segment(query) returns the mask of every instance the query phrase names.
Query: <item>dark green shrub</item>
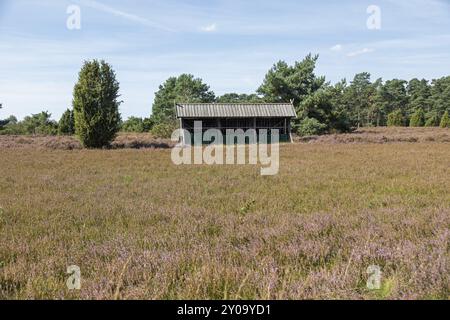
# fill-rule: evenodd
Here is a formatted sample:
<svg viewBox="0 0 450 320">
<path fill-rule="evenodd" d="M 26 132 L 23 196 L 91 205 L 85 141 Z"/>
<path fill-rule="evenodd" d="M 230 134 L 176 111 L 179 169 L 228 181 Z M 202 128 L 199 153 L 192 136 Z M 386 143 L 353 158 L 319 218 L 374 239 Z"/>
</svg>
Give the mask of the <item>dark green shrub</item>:
<svg viewBox="0 0 450 320">
<path fill-rule="evenodd" d="M 73 104 L 75 123 L 75 131 L 81 142 L 85 147 L 92 148 L 99 148 L 107 146 L 112 142 L 120 128 L 120 124 L 121 120 L 119 110 L 120 101 L 118 101 L 119 96 L 119 85 L 115 74 L 110 65 L 103 61 L 94 60 L 90 62 L 85 62 L 79 74 L 78 82 L 75 86 L 74 91 Z"/>
<path fill-rule="evenodd" d="M 425 114 L 422 108 L 418 108 L 411 116 L 410 123 L 410 127 L 423 127 L 425 124 Z"/>
<path fill-rule="evenodd" d="M 73 135 L 75 132 L 75 124 L 73 111 L 69 109 L 67 109 L 63 114 L 59 122 L 58 131 L 60 135 Z"/>
<path fill-rule="evenodd" d="M 58 131 L 58 125 L 55 121 L 51 120 L 51 114 L 46 111 L 38 114 L 34 114 L 30 116 L 25 117 L 24 120 L 19 123 L 20 130 L 25 134 L 36 135 L 56 135 Z"/>
<path fill-rule="evenodd" d="M 16 117 L 12 116 L 8 117 L 10 118 L 4 120 L 0 120 L 0 130 L 4 129 L 6 125 L 14 125 L 18 122 Z"/>
<path fill-rule="evenodd" d="M 449 128 L 450 126 L 450 119 L 448 111 L 446 111 L 443 116 L 440 123 L 440 127 L 443 128 Z"/>
<path fill-rule="evenodd" d="M 440 120 L 437 114 L 435 113 L 434 113 L 430 115 L 429 114 L 425 123 L 425 127 L 438 127 L 440 123 Z"/>
<path fill-rule="evenodd" d="M 322 134 L 326 131 L 327 127 L 327 125 L 320 123 L 317 119 L 313 118 L 308 118 L 303 119 L 298 127 L 297 131 L 299 135 L 303 136 L 307 136 L 318 135 Z"/>
<path fill-rule="evenodd" d="M 155 124 L 155 121 L 151 118 L 144 118 L 143 121 L 143 131 L 146 132 L 150 132 Z"/>
<path fill-rule="evenodd" d="M 397 110 L 392 112 L 388 115 L 388 119 L 387 124 L 389 126 L 404 126 L 405 124 L 405 120 L 401 110 Z"/>
<path fill-rule="evenodd" d="M 17 118 L 14 116 L 10 116 L 9 118 L 5 120 L 5 124 L 6 123 L 2 129 L 0 129 L 0 135 L 22 135 L 26 134 L 25 130 L 21 122 L 18 122 Z"/>
<path fill-rule="evenodd" d="M 159 123 L 154 126 L 151 131 L 152 135 L 156 138 L 171 138 L 172 134 L 176 128 L 177 127 L 173 124 L 169 123 Z"/>
<path fill-rule="evenodd" d="M 134 117 L 130 117 L 129 119 L 122 123 L 121 130 L 123 132 L 135 132 L 140 133 L 144 132 L 144 126 L 142 118 Z"/>
</svg>

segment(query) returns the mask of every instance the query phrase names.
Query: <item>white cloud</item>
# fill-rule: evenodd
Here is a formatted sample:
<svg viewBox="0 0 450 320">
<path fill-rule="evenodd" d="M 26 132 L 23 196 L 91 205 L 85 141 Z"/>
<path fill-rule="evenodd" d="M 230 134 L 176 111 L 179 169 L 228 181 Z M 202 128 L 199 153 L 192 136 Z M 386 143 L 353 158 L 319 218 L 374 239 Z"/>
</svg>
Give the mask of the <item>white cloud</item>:
<svg viewBox="0 0 450 320">
<path fill-rule="evenodd" d="M 374 51 L 374 49 L 365 48 L 363 49 L 351 52 L 346 55 L 349 57 L 353 57 L 368 53 L 370 53 Z"/>
<path fill-rule="evenodd" d="M 338 44 L 330 48 L 331 52 L 332 51 L 338 52 L 341 51 L 343 47 L 342 46 L 341 44 Z"/>
<path fill-rule="evenodd" d="M 215 32 L 217 30 L 217 26 L 214 22 L 213 24 L 207 26 L 201 27 L 201 30 L 205 32 Z"/>
</svg>

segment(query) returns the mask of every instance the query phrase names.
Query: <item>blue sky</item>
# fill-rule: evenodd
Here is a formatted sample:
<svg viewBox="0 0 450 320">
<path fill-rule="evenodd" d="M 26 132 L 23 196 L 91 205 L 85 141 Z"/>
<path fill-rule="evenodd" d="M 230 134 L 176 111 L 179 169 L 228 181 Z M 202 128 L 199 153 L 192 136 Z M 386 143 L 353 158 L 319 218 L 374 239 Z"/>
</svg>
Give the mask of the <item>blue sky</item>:
<svg viewBox="0 0 450 320">
<path fill-rule="evenodd" d="M 5 106 L 0 112 L 0 119 L 12 114 L 21 117 L 48 109 L 56 120 L 70 106 L 73 87 L 83 60 L 96 58 L 104 59 L 113 65 L 121 85 L 121 92 L 124 103 L 120 108 L 124 119 L 132 115 L 149 116 L 155 90 L 169 77 L 188 72 L 202 78 L 218 94 L 229 92 L 250 93 L 256 91 L 268 69 L 280 59 L 290 62 L 300 60 L 309 52 L 321 54 L 316 72 L 334 83 L 343 78 L 352 79 L 355 73 L 366 71 L 371 73 L 373 79 L 380 77 L 384 79 L 417 77 L 430 79 L 450 75 L 450 0 L 398 0 L 286 1 L 188 0 L 127 0 L 0 0 L 0 102 Z M 78 5 L 81 10 L 81 30 L 69 30 L 66 26 L 69 5 Z M 381 30 L 369 30 L 366 23 L 370 15 L 366 9 L 371 5 L 377 5 L 381 10 Z"/>
</svg>

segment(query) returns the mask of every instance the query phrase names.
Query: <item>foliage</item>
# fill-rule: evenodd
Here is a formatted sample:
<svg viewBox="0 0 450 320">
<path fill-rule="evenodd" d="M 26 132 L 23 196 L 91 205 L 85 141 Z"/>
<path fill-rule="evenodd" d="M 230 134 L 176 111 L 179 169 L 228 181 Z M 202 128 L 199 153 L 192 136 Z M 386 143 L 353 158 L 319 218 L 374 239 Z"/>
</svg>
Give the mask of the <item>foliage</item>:
<svg viewBox="0 0 450 320">
<path fill-rule="evenodd" d="M 397 109 L 389 114 L 388 117 L 387 125 L 390 126 L 404 126 L 405 124 L 405 122 L 403 114 L 401 110 L 399 109 Z"/>
<path fill-rule="evenodd" d="M 317 119 L 313 118 L 311 118 L 305 117 L 300 123 L 298 127 L 297 132 L 300 136 L 308 136 L 319 135 L 323 133 L 327 130 L 327 125 L 320 123 Z"/>
<path fill-rule="evenodd" d="M 149 118 L 144 118 L 143 121 L 143 131 L 146 132 L 150 132 L 155 124 L 155 122 L 151 117 Z"/>
<path fill-rule="evenodd" d="M 3 126 L 4 126 L 10 122 L 7 120 L 0 120 L 0 130 L 4 129 L 3 128 Z M 2 104 L 0 104 L 0 109 L 2 109 Z"/>
<path fill-rule="evenodd" d="M 10 122 L 9 121 L 8 119 L 4 120 L 0 120 L 0 129 L 1 131 L 4 127 L 6 125 Z"/>
<path fill-rule="evenodd" d="M 139 133 L 144 132 L 144 123 L 142 118 L 134 117 L 130 117 L 129 119 L 122 123 L 121 130 L 123 132 L 137 132 Z"/>
<path fill-rule="evenodd" d="M 422 108 L 418 108 L 412 115 L 410 119 L 410 127 L 423 127 L 425 124 L 425 114 L 423 109 Z"/>
<path fill-rule="evenodd" d="M 409 81 L 407 88 L 407 92 L 409 97 L 409 109 L 412 110 L 422 109 L 425 113 L 430 112 L 431 108 L 431 88 L 428 81 L 424 79 L 420 80 L 416 78 Z"/>
<path fill-rule="evenodd" d="M 51 114 L 46 111 L 38 114 L 33 114 L 35 115 L 25 117 L 22 122 L 22 126 L 24 127 L 26 134 L 31 134 L 54 135 L 57 134 L 58 125 L 55 121 L 51 120 Z"/>
<path fill-rule="evenodd" d="M 11 116 L 3 121 L 4 125 L 0 130 L 0 134 L 3 135 L 23 135 L 27 134 L 24 129 L 21 123 L 20 124 L 15 116 Z"/>
<path fill-rule="evenodd" d="M 59 124 L 58 131 L 60 135 L 74 135 L 75 133 L 75 125 L 74 114 L 72 110 L 68 109 L 63 113 L 63 114 L 59 122 Z"/>
<path fill-rule="evenodd" d="M 75 123 L 75 130 L 77 135 L 84 146 L 90 148 L 100 148 L 109 145 L 115 137 L 120 128 L 120 121 L 119 106 L 121 102 L 117 100 L 119 97 L 119 85 L 115 74 L 110 65 L 103 61 L 94 60 L 92 61 L 86 61 L 79 74 L 78 82 L 75 86 L 74 91 L 73 103 Z"/>
<path fill-rule="evenodd" d="M 328 92 L 328 98 L 332 106 L 330 121 L 328 125 L 329 132 L 350 132 L 355 125 L 351 120 L 351 111 L 348 107 L 346 103 L 347 99 L 346 94 L 347 84 L 345 79 L 339 82 L 334 86 L 326 86 L 326 92 Z"/>
<path fill-rule="evenodd" d="M 144 119 L 133 117 L 121 124 L 118 109 L 119 85 L 110 66 L 102 61 L 87 62 L 80 73 L 79 82 L 74 89 L 74 114 L 75 130 L 87 146 L 96 147 L 108 144 L 120 127 L 123 131 L 136 132 L 150 132 L 156 126 L 155 132 L 166 134 L 167 128 L 176 126 L 175 103 L 260 103 L 267 102 L 280 103 L 293 102 L 298 118 L 293 123 L 293 127 L 298 128 L 301 122 L 307 118 L 314 118 L 320 123 L 326 125 L 324 132 L 347 132 L 358 127 L 395 125 L 428 126 L 438 126 L 445 112 L 450 111 L 450 76 L 430 80 L 413 78 L 409 81 L 398 79 L 385 81 L 381 79 L 371 80 L 371 75 L 366 72 L 357 73 L 349 83 L 344 79 L 334 85 L 326 82 L 325 77 L 316 76 L 315 71 L 318 56 L 309 54 L 301 61 L 295 62 L 291 65 L 283 61 L 276 62 L 267 73 L 261 85 L 255 93 L 246 94 L 228 93 L 217 97 L 206 83 L 190 74 L 185 74 L 167 79 L 156 93 L 151 117 Z M 36 133 L 53 134 L 55 124 L 36 125 L 31 118 L 17 124 L 7 120 L 0 121 L 0 132 L 4 134 L 32 134 Z M 60 133 L 71 132 L 68 113 L 61 118 Z"/>
<path fill-rule="evenodd" d="M 121 127 L 121 131 L 126 132 L 136 132 L 140 133 L 145 132 L 150 132 L 155 124 L 155 122 L 153 118 L 144 118 L 144 119 L 132 116 L 122 123 Z"/>
<path fill-rule="evenodd" d="M 378 87 L 377 93 L 374 100 L 376 108 L 381 115 L 381 119 L 380 124 L 384 124 L 387 116 L 395 111 L 399 110 L 402 115 L 406 114 L 408 105 L 408 99 L 406 91 L 406 81 L 397 79 L 392 80 L 388 80 L 383 84 Z"/>
<path fill-rule="evenodd" d="M 159 88 L 159 89 L 155 94 L 155 99 L 153 105 L 152 119 L 156 123 L 175 122 L 175 103 L 210 103 L 215 101 L 215 94 L 210 90 L 209 86 L 203 83 L 202 79 L 198 78 L 194 78 L 194 76 L 189 74 L 183 74 L 178 77 L 172 77 L 165 81 Z"/>
<path fill-rule="evenodd" d="M 264 103 L 264 99 L 259 96 L 256 94 L 242 94 L 232 93 L 228 93 L 223 95 L 216 98 L 216 102 L 219 103 Z"/>
<path fill-rule="evenodd" d="M 15 116 L 11 115 L 10 117 L 5 120 L 5 123 L 6 121 L 8 125 L 14 125 L 18 123 L 18 119 Z"/>
<path fill-rule="evenodd" d="M 438 127 L 440 124 L 440 119 L 436 113 L 431 113 L 427 118 L 427 119 L 425 123 L 425 127 Z"/>
<path fill-rule="evenodd" d="M 258 88 L 257 93 L 261 94 L 266 102 L 285 103 L 293 100 L 294 106 L 298 109 L 301 102 L 305 99 L 309 97 L 322 87 L 325 83 L 325 78 L 316 76 L 314 71 L 319 55 L 313 56 L 309 53 L 302 61 L 296 62 L 291 66 L 284 61 L 280 61 L 271 68 L 266 75 L 262 85 Z"/>
<path fill-rule="evenodd" d="M 328 91 L 322 89 L 307 97 L 301 102 L 300 107 L 300 113 L 303 118 L 314 118 L 320 123 L 325 124 L 328 128 L 331 121 L 331 118 L 333 106 Z"/>
<path fill-rule="evenodd" d="M 450 76 L 446 76 L 448 77 L 443 77 L 439 79 L 432 80 L 431 95 L 431 101 L 433 110 L 441 117 L 443 116 L 446 111 L 450 111 Z"/>
<path fill-rule="evenodd" d="M 263 83 L 258 90 L 264 100 L 268 102 L 284 102 L 292 101 L 301 121 L 306 120 L 304 124 L 312 123 L 309 119 L 313 118 L 320 124 L 325 126 L 325 128 L 320 127 L 320 132 L 333 131 L 339 131 L 337 132 L 349 131 L 351 125 L 348 119 L 348 108 L 345 107 L 344 94 L 346 87 L 345 80 L 333 87 L 325 82 L 325 78 L 316 76 L 314 72 L 318 56 L 313 56 L 310 54 L 301 61 L 296 62 L 291 66 L 284 61 L 280 61 L 272 67 L 266 75 Z M 295 125 L 300 128 L 300 124 Z"/>
<path fill-rule="evenodd" d="M 370 73 L 364 72 L 356 75 L 353 80 L 344 92 L 344 102 L 347 106 L 349 119 L 348 119 L 353 126 L 358 127 L 371 124 L 372 116 L 372 110 L 371 106 L 373 102 L 376 92 L 376 85 L 372 84 L 370 80 Z"/>
<path fill-rule="evenodd" d="M 450 126 L 450 120 L 449 113 L 450 112 L 446 111 L 443 116 L 440 123 L 440 127 L 443 128 L 449 128 Z"/>
<path fill-rule="evenodd" d="M 340 103 L 340 98 L 339 88 L 335 87 L 325 86 L 324 88 L 317 91 L 313 94 L 305 98 L 299 106 L 301 119 L 312 118 L 316 119 L 318 123 L 325 125 L 325 129 L 320 131 L 323 133 L 328 131 L 343 132 L 351 131 L 347 113 Z"/>
<path fill-rule="evenodd" d="M 151 131 L 152 135 L 156 138 L 169 138 L 173 135 L 172 134 L 176 128 L 176 126 L 175 126 L 171 123 L 165 122 L 167 123 L 159 123 L 154 126 Z"/>
<path fill-rule="evenodd" d="M 25 117 L 20 123 L 15 116 L 10 116 L 6 121 L 5 119 L 6 124 L 0 132 L 3 135 L 56 135 L 58 132 L 58 123 L 51 119 L 51 114 L 46 111 L 38 114 L 34 114 L 30 116 Z"/>
</svg>

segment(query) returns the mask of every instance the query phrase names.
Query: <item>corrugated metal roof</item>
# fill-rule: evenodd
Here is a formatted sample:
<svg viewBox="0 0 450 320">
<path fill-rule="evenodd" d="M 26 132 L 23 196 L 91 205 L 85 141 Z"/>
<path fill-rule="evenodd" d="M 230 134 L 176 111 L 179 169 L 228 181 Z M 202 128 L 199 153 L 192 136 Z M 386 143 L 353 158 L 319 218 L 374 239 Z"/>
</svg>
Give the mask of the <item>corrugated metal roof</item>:
<svg viewBox="0 0 450 320">
<path fill-rule="evenodd" d="M 254 117 L 258 118 L 271 117 L 296 117 L 296 113 L 292 104 L 226 104 L 212 103 L 210 104 L 177 104 L 176 109 L 178 119 L 179 118 L 204 118 L 215 117 L 231 118 Z"/>
</svg>

